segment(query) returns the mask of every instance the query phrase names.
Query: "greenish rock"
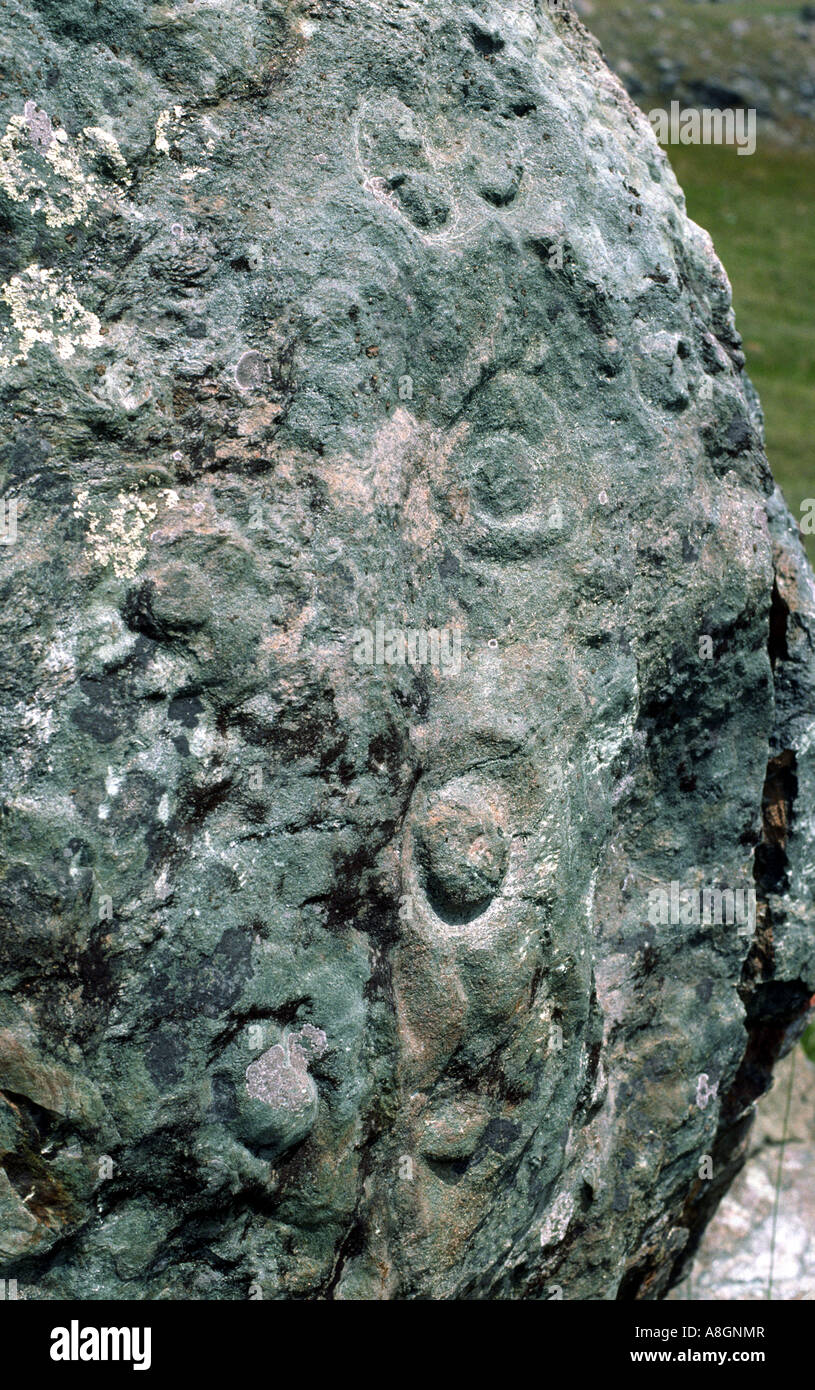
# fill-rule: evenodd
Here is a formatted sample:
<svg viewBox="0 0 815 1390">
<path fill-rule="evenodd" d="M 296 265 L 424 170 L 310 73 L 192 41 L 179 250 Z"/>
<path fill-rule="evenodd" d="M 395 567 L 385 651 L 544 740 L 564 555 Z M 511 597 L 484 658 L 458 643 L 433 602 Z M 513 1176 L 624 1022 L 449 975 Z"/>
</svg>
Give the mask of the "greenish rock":
<svg viewBox="0 0 815 1390">
<path fill-rule="evenodd" d="M 178 5 L 11 0 L 3 14 L 11 63 L 0 98 L 0 387 L 6 430 L 0 453 L 9 542 L 2 547 L 5 636 L 0 734 L 5 857 L 0 882 L 0 1133 L 5 1276 L 29 1299 L 600 1299 L 661 1297 L 676 1278 L 742 1158 L 754 1101 L 806 1019 L 813 988 L 813 579 L 763 453 L 761 410 L 747 379 L 726 277 L 649 129 L 574 16 L 539 3 L 226 0 Z M 756 892 L 752 914 L 707 923 L 653 907 L 673 891 Z"/>
</svg>

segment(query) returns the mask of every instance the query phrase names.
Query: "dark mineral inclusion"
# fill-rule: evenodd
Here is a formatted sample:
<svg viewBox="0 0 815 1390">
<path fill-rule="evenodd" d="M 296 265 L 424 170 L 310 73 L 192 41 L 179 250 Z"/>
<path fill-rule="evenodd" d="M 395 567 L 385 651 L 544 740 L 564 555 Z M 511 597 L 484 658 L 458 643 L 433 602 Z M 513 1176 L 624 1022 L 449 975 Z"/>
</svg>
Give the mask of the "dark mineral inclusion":
<svg viewBox="0 0 815 1390">
<path fill-rule="evenodd" d="M 8 0 L 0 118 L 0 385 L 3 411 L 2 936 L 0 943 L 0 1271 L 26 1298 L 659 1299 L 679 1273 L 741 1159 L 753 1103 L 802 1026 L 814 988 L 813 579 L 763 453 L 761 411 L 746 375 L 726 277 L 651 132 L 576 19 L 537 0 L 290 0 L 103 0 Z M 649 911 L 656 890 L 685 902 L 703 890 L 724 894 L 712 920 Z M 728 921 L 727 895 L 754 889 L 755 913 Z"/>
</svg>

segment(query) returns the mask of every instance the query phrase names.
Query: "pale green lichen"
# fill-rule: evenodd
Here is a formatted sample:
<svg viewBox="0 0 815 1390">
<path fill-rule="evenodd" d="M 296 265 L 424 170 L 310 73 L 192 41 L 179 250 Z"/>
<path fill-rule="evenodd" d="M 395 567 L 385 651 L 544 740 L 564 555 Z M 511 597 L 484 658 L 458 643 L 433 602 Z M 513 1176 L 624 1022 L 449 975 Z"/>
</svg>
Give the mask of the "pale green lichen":
<svg viewBox="0 0 815 1390">
<path fill-rule="evenodd" d="M 131 493 L 119 492 L 115 505 L 110 509 L 90 502 L 90 492 L 81 488 L 74 501 L 73 510 L 76 516 L 87 521 L 87 537 L 95 560 L 102 568 L 111 565 L 116 578 L 129 579 L 135 575 L 147 552 L 145 533 L 150 522 L 156 518 L 158 507 Z"/>
<path fill-rule="evenodd" d="M 121 191 L 100 181 L 83 163 L 97 161 L 101 153 L 129 183 L 130 179 L 125 160 L 114 136 L 98 127 L 86 127 L 73 144 L 64 128 L 52 126 L 49 117 L 32 102 L 28 102 L 23 113 L 11 117 L 0 141 L 0 187 L 13 202 L 25 204 L 31 214 L 43 214 L 47 225 L 56 228 L 70 225 L 86 218 L 94 206 L 102 202 L 111 192 L 120 197 Z"/>
<path fill-rule="evenodd" d="M 25 361 L 36 342 L 51 346 L 62 361 L 73 357 L 78 347 L 93 350 L 103 344 L 98 317 L 81 305 L 75 293 L 70 276 L 32 264 L 20 274 L 12 277 L 0 290 L 0 299 L 10 312 L 11 329 L 0 327 L 0 369 Z"/>
</svg>

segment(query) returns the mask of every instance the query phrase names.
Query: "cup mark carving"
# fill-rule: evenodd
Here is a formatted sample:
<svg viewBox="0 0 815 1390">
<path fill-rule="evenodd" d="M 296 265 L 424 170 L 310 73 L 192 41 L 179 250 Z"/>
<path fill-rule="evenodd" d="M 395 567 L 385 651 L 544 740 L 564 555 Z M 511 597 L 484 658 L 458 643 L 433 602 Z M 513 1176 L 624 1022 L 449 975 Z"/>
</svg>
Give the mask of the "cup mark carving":
<svg viewBox="0 0 815 1390">
<path fill-rule="evenodd" d="M 429 796 L 414 831 L 414 850 L 418 875 L 429 904 L 438 917 L 449 924 L 464 924 L 482 915 L 499 892 L 506 876 L 509 854 L 509 838 L 502 806 L 467 779 L 461 778 Z"/>
</svg>

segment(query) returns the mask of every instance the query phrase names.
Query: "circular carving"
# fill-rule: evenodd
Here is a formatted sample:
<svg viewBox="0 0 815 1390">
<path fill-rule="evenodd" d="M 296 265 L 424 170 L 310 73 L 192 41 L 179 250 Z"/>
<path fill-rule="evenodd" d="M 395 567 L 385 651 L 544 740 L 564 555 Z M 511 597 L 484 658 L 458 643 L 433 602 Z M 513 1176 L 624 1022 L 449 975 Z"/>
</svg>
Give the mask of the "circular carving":
<svg viewBox="0 0 815 1390">
<path fill-rule="evenodd" d="M 506 873 L 509 845 L 500 810 L 477 796 L 466 785 L 447 789 L 428 802 L 426 813 L 415 833 L 416 859 L 428 899 L 436 914 L 452 923 L 466 922 L 484 912 L 498 892 Z"/>
<path fill-rule="evenodd" d="M 262 388 L 268 381 L 269 373 L 268 364 L 262 355 L 255 350 L 248 350 L 242 354 L 235 367 L 234 374 L 236 383 L 241 390 L 249 390 Z"/>
</svg>

